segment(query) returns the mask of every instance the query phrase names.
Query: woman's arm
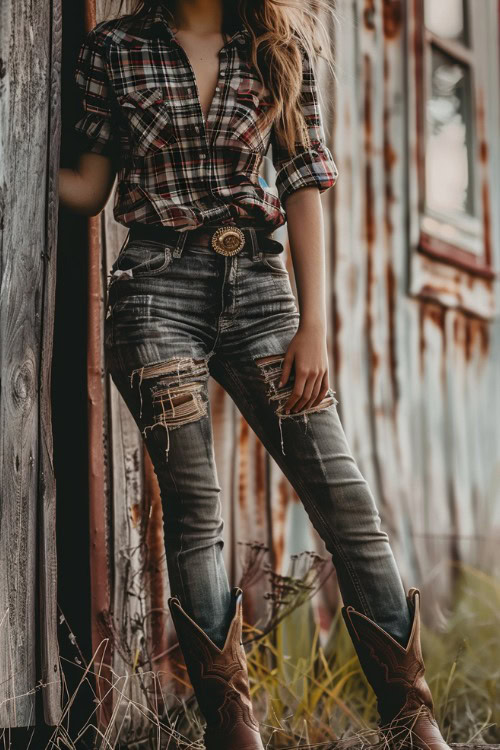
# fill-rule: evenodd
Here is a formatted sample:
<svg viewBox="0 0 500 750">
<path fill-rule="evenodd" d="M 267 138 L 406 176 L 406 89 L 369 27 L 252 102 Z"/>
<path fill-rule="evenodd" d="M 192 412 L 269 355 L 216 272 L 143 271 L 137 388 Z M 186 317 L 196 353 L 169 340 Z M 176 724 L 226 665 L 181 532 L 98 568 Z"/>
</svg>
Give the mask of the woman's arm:
<svg viewBox="0 0 500 750">
<path fill-rule="evenodd" d="M 282 384 L 287 382 L 293 365 L 295 373 L 295 380 L 292 392 L 285 405 L 285 412 L 295 412 L 319 405 L 329 389 L 326 338 L 325 282 L 325 268 L 322 207 L 320 195 L 336 183 L 338 171 L 331 152 L 327 146 L 319 102 L 314 68 L 308 54 L 303 49 L 302 64 L 302 85 L 300 102 L 309 138 L 309 147 L 301 147 L 294 155 L 277 140 L 274 125 L 271 131 L 272 157 L 276 172 L 276 184 L 279 197 L 286 210 L 288 233 L 299 298 L 300 318 L 299 328 L 291 342 L 285 357 Z"/>
<path fill-rule="evenodd" d="M 293 365 L 296 379 L 291 394 L 285 405 L 285 412 L 294 412 L 313 407 L 321 402 L 326 395 L 329 387 L 326 336 L 327 330 L 325 292 L 325 260 L 323 226 L 323 214 L 320 196 L 320 192 L 317 187 L 304 187 L 291 194 L 286 201 L 288 234 L 297 288 L 300 316 L 299 327 L 287 350 L 284 362 L 282 381 L 283 385 L 287 382 Z"/>
<path fill-rule="evenodd" d="M 109 157 L 99 154 L 88 152 L 81 155 L 76 169 L 62 167 L 59 171 L 59 197 L 62 204 L 74 212 L 90 216 L 95 216 L 101 212 L 108 200 L 112 190 L 116 175 L 116 171 L 113 165 L 113 160 Z"/>
<path fill-rule="evenodd" d="M 99 25 L 89 32 L 84 39 L 78 54 L 74 74 L 76 85 L 81 97 L 82 109 L 78 120 L 74 126 L 78 139 L 78 150 L 80 154 L 76 168 L 61 168 L 59 174 L 59 194 L 61 203 L 75 212 L 87 215 L 97 215 L 104 207 L 110 195 L 114 182 L 119 161 L 118 149 L 117 124 L 112 108 L 112 87 L 108 78 L 105 48 L 105 36 L 101 33 Z"/>
</svg>

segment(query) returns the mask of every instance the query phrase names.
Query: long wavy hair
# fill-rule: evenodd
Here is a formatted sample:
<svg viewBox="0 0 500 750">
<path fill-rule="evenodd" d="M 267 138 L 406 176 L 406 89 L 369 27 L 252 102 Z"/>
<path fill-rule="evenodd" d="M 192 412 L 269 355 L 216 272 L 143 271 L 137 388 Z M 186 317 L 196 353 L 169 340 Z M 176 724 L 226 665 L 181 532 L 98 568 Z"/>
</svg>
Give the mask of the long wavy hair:
<svg viewBox="0 0 500 750">
<path fill-rule="evenodd" d="M 229 34 L 240 21 L 251 33 L 251 61 L 262 83 L 269 91 L 269 105 L 266 109 L 266 117 L 273 121 L 277 142 L 294 156 L 298 146 L 310 147 L 308 133 L 300 105 L 301 88 L 303 75 L 302 62 L 302 50 L 306 52 L 314 67 L 319 57 L 325 60 L 330 71 L 334 76 L 332 31 L 336 19 L 332 0 L 223 0 L 223 15 L 222 34 Z M 175 0 L 133 0 L 131 15 L 139 15 L 153 10 L 158 4 L 162 4 L 174 24 Z"/>
</svg>

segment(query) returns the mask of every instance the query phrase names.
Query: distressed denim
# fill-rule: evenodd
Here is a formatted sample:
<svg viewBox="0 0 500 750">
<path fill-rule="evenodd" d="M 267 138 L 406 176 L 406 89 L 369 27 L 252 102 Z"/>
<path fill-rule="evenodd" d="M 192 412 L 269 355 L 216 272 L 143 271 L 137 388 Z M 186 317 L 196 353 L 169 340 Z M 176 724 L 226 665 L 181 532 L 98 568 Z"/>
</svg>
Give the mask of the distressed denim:
<svg viewBox="0 0 500 750">
<path fill-rule="evenodd" d="M 211 250 L 207 234 L 184 233 L 176 246 L 154 241 L 127 240 L 111 270 L 105 331 L 106 362 L 110 373 L 142 433 L 158 479 L 162 499 L 166 556 L 171 592 L 215 643 L 222 646 L 230 619 L 230 590 L 223 558 L 223 523 L 221 515 L 221 494 L 215 462 L 207 383 L 210 375 L 223 386 L 292 485 L 333 559 L 343 600 L 371 618 L 404 645 L 410 631 L 410 616 L 401 578 L 372 493 L 351 452 L 337 412 L 337 401 L 331 388 L 321 404 L 312 409 L 287 415 L 280 410 L 289 395 L 294 375 L 280 390 L 278 383 L 284 353 L 299 324 L 299 314 L 283 257 L 260 251 L 256 232 L 251 230 L 251 239 L 239 254 L 228 258 Z"/>
</svg>

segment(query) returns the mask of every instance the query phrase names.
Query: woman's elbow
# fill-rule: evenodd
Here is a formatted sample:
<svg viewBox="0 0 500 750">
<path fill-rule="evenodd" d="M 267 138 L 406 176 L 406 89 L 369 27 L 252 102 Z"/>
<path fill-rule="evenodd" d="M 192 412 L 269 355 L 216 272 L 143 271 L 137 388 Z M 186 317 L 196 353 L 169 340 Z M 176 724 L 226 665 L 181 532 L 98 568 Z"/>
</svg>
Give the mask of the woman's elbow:
<svg viewBox="0 0 500 750">
<path fill-rule="evenodd" d="M 107 169 L 103 170 L 88 169 L 89 163 L 81 165 L 77 170 L 62 168 L 59 173 L 59 196 L 61 204 L 76 213 L 90 217 L 98 215 L 104 208 L 108 201 L 112 191 L 115 177 L 115 173 L 107 164 Z"/>
</svg>

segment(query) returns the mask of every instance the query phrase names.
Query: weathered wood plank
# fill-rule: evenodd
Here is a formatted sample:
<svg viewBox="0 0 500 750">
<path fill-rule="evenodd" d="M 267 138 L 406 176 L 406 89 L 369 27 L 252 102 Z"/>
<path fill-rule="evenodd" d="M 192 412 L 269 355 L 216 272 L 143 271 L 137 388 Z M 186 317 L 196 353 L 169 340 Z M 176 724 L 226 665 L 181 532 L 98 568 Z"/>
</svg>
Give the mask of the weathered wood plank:
<svg viewBox="0 0 500 750">
<path fill-rule="evenodd" d="M 58 178 L 61 128 L 60 113 L 60 92 L 62 21 L 61 0 L 53 0 L 51 10 L 52 16 L 50 20 L 51 42 L 50 58 L 51 62 L 50 94 L 47 211 L 47 235 L 45 257 L 45 274 L 40 375 L 40 434 L 39 521 L 40 577 L 39 581 L 41 673 L 43 687 L 43 701 L 45 722 L 50 725 L 57 724 L 61 716 L 61 687 L 59 653 L 57 635 L 57 566 L 56 533 L 56 485 L 54 472 L 51 409 L 52 342 L 53 338 L 55 301 L 58 203 Z"/>
<path fill-rule="evenodd" d="M 39 396 L 41 347 L 49 341 L 51 321 L 47 320 L 46 339 L 42 335 L 42 306 L 45 296 L 44 256 L 46 245 L 48 108 L 50 101 L 51 65 L 50 31 L 51 17 L 49 0 L 34 4 L 23 0 L 17 3 L 2 3 L 0 32 L 2 79 L 0 93 L 0 118 L 2 157 L 0 161 L 1 223 L 1 264 L 2 282 L 0 299 L 1 353 L 0 475 L 1 479 L 0 596 L 0 726 L 26 726 L 34 723 L 35 649 L 38 639 L 35 632 L 37 533 L 40 401 Z M 53 628 L 52 614 L 47 613 L 49 622 Z M 53 641 L 49 649 L 53 662 Z M 43 447 L 50 451 L 50 442 Z"/>
</svg>

